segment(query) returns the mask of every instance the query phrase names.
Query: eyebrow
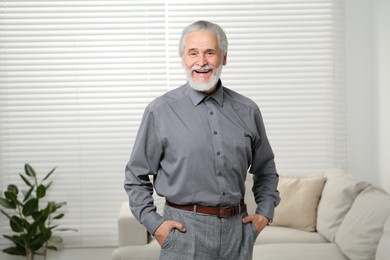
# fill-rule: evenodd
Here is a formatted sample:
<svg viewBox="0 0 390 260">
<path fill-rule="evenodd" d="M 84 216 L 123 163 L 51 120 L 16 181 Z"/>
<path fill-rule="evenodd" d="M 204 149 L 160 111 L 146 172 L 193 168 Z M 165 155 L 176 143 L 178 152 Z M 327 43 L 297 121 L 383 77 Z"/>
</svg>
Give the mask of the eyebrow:
<svg viewBox="0 0 390 260">
<path fill-rule="evenodd" d="M 191 48 L 190 50 L 189 48 L 187 52 L 189 53 L 195 51 L 195 52 L 199 52 L 200 51 L 196 48 Z M 211 51 L 215 52 L 217 50 L 215 49 L 210 48 L 208 49 L 207 49 L 203 52 L 206 53 Z"/>
</svg>

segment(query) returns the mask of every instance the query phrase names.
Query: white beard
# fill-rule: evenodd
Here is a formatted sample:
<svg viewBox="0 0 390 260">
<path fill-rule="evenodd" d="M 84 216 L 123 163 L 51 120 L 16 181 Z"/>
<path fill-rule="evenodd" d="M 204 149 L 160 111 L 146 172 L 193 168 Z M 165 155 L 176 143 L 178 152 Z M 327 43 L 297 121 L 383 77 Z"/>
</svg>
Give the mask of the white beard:
<svg viewBox="0 0 390 260">
<path fill-rule="evenodd" d="M 190 86 L 195 90 L 203 92 L 206 92 L 212 89 L 218 82 L 219 81 L 223 66 L 222 63 L 221 63 L 214 72 L 214 68 L 208 65 L 207 65 L 203 67 L 195 66 L 190 69 L 185 68 L 187 80 Z M 192 77 L 192 74 L 194 70 L 198 70 L 200 69 L 212 69 L 214 73 L 212 75 L 209 81 L 208 82 L 200 81 L 194 81 Z"/>
</svg>

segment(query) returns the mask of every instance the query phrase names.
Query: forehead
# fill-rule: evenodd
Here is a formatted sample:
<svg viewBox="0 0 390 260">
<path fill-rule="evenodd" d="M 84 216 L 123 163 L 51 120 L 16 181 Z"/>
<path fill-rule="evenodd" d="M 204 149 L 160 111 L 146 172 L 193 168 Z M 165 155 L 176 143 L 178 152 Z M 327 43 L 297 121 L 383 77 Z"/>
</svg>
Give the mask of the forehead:
<svg viewBox="0 0 390 260">
<path fill-rule="evenodd" d="M 219 49 L 217 36 L 214 33 L 206 31 L 196 31 L 188 34 L 185 44 L 185 49 Z"/>
</svg>

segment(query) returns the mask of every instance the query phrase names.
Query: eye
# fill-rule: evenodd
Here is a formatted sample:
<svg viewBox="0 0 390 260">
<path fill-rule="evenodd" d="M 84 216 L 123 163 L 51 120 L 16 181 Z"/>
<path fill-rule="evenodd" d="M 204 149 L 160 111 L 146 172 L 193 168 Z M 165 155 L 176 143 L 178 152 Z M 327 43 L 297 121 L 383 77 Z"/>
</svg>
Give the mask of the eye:
<svg viewBox="0 0 390 260">
<path fill-rule="evenodd" d="M 206 53 L 208 56 L 213 56 L 214 54 L 214 52 L 212 51 L 210 51 Z"/>
</svg>

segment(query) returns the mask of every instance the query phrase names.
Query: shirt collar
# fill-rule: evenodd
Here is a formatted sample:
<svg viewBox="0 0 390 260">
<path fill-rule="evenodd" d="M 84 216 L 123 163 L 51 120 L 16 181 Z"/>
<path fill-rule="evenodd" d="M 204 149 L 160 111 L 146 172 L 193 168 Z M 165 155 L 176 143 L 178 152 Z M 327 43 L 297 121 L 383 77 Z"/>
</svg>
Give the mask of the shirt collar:
<svg viewBox="0 0 390 260">
<path fill-rule="evenodd" d="M 216 84 L 218 85 L 216 91 L 211 94 L 212 95 L 208 95 L 200 91 L 198 91 L 194 90 L 187 82 L 187 91 L 188 95 L 195 106 L 196 106 L 202 102 L 205 98 L 209 96 L 215 100 L 218 104 L 218 105 L 222 107 L 223 105 L 223 87 L 221 81 L 220 81 Z"/>
</svg>

